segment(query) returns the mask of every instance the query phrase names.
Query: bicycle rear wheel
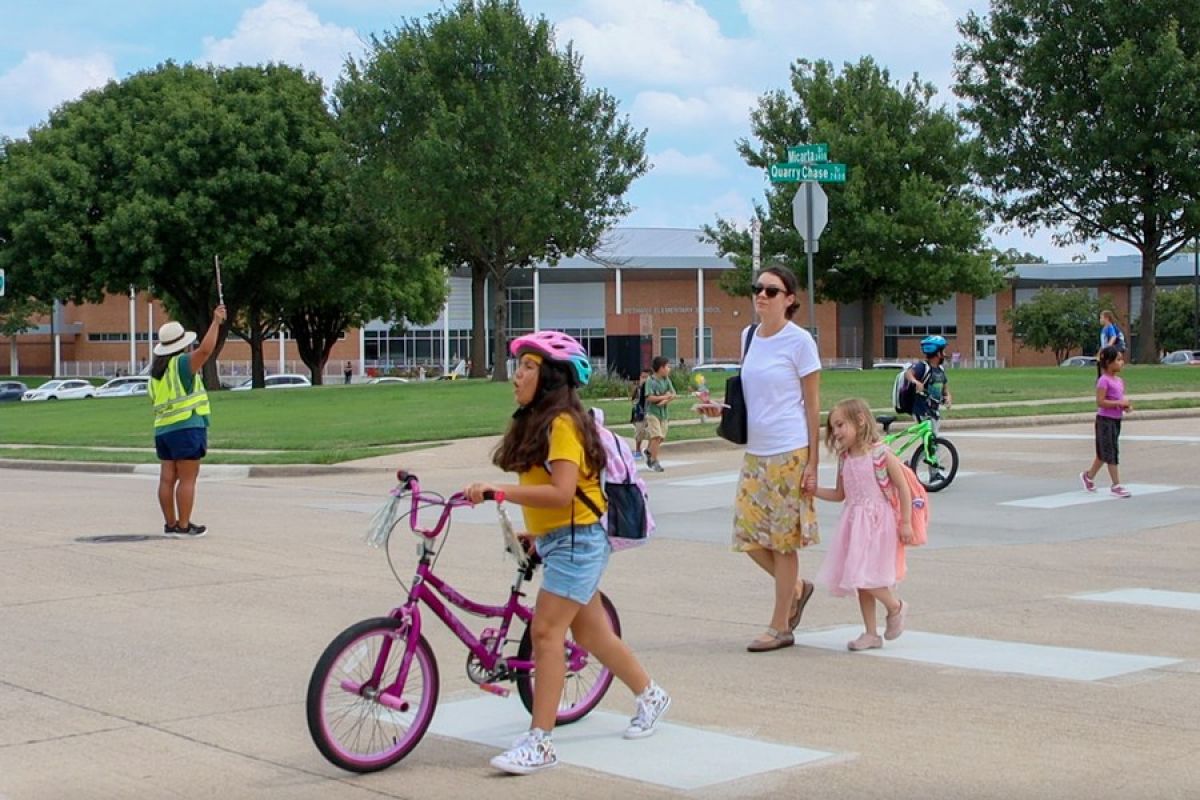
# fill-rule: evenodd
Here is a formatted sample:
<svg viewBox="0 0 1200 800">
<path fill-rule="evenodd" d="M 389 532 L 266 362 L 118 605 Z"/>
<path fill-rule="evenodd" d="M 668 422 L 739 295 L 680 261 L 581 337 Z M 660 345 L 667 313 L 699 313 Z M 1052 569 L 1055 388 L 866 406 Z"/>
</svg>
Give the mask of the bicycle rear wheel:
<svg viewBox="0 0 1200 800">
<path fill-rule="evenodd" d="M 613 674 L 594 657 L 588 656 L 580 669 L 572 671 L 569 664 L 556 719 L 556 725 L 565 725 L 577 721 L 585 716 L 601 702 L 613 680 Z M 533 691 L 534 673 L 530 671 L 518 674 L 515 679 L 520 697 L 525 708 L 531 713 L 533 709 Z M 517 652 L 517 658 L 521 660 L 532 660 L 533 650 L 530 627 L 526 625 Z M 620 621 L 614 606 L 606 595 L 600 592 L 601 601 L 613 629 L 619 638 L 621 632 Z M 568 631 L 568 641 L 572 640 Z"/>
<path fill-rule="evenodd" d="M 957 451 L 953 444 L 946 439 L 934 436 L 931 441 L 928 454 L 923 446 L 918 446 L 911 458 L 909 463 L 922 485 L 930 492 L 937 492 L 947 487 L 953 480 L 958 470 L 959 460 Z"/>
<path fill-rule="evenodd" d="M 334 765 L 360 774 L 384 769 L 403 759 L 421 740 L 431 721 L 438 698 L 439 676 L 433 652 L 423 637 L 412 643 L 409 629 L 400 630 L 402 623 L 393 618 L 375 618 L 356 623 L 335 638 L 320 657 L 311 676 L 307 694 L 307 718 L 310 734 L 319 751 Z M 410 644 L 414 650 L 407 676 L 399 694 L 383 693 L 396 681 L 398 669 Z"/>
</svg>

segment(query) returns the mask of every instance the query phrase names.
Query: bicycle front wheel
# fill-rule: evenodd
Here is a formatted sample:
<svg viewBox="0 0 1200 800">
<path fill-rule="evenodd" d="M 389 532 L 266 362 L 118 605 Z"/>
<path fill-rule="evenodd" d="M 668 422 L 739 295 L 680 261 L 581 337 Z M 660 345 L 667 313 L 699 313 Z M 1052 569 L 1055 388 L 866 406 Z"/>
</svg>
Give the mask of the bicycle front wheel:
<svg viewBox="0 0 1200 800">
<path fill-rule="evenodd" d="M 946 439 L 934 436 L 931 440 L 928 452 L 923 446 L 918 446 L 911 458 L 909 463 L 922 485 L 930 492 L 937 492 L 947 487 L 953 480 L 958 470 L 959 460 L 957 451 L 953 444 Z"/>
<path fill-rule="evenodd" d="M 583 718 L 601 702 L 613 680 L 613 674 L 594 657 L 588 654 L 583 664 L 578 670 L 572 670 L 569 662 L 556 719 L 556 725 L 566 725 Z M 535 674 L 531 671 L 518 674 L 515 679 L 520 697 L 525 708 L 532 714 L 534 693 L 533 686 Z M 532 660 L 533 650 L 530 626 L 525 627 L 517 652 L 517 658 L 521 660 Z M 600 598 L 613 630 L 619 638 L 621 632 L 619 617 L 610 599 L 601 592 Z"/>
<path fill-rule="evenodd" d="M 410 630 L 395 618 L 368 619 L 353 625 L 334 639 L 321 656 L 311 676 L 307 696 L 307 718 L 310 734 L 319 751 L 333 764 L 349 771 L 364 773 L 384 769 L 403 759 L 420 741 L 431 722 L 438 697 L 439 681 L 437 666 L 431 648 L 422 636 L 412 642 Z M 413 652 L 404 685 L 394 686 L 405 652 L 411 648 Z"/>
</svg>

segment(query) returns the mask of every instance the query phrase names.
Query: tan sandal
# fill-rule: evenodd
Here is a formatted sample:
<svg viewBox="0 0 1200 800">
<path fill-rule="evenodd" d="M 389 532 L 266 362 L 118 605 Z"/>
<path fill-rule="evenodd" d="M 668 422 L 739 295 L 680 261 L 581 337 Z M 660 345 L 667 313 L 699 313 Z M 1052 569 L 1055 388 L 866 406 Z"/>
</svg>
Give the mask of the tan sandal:
<svg viewBox="0 0 1200 800">
<path fill-rule="evenodd" d="M 802 580 L 802 589 L 800 595 L 794 598 L 792 611 L 788 620 L 789 630 L 794 632 L 800 623 L 803 612 L 815 589 L 815 585 L 809 582 Z"/>
<path fill-rule="evenodd" d="M 765 636 L 754 640 L 745 648 L 750 652 L 767 652 L 793 646 L 795 641 L 792 632 L 782 632 L 768 626 Z"/>
</svg>

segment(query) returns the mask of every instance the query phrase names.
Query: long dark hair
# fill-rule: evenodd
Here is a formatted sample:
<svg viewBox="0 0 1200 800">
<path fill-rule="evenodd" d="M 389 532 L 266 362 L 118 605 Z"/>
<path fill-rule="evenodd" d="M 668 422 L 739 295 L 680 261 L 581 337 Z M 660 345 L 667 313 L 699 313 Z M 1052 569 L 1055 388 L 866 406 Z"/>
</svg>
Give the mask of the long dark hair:
<svg viewBox="0 0 1200 800">
<path fill-rule="evenodd" d="M 1113 346 L 1106 346 L 1101 348 L 1097 355 L 1097 374 L 1098 378 L 1106 372 L 1109 365 L 1115 361 L 1120 355 L 1119 351 Z"/>
<path fill-rule="evenodd" d="M 161 380 L 165 374 L 170 362 L 170 360 L 180 353 L 174 353 L 166 355 L 155 355 L 151 365 L 150 373 L 153 380 Z"/>
<path fill-rule="evenodd" d="M 503 438 L 494 451 L 492 459 L 496 466 L 508 472 L 524 472 L 535 466 L 545 466 L 548 457 L 551 425 L 555 419 L 564 414 L 570 418 L 581 435 L 586 463 L 581 465 L 580 472 L 597 476 L 606 464 L 606 455 L 591 418 L 585 411 L 573 384 L 570 367 L 544 358 L 539 370 L 538 385 L 532 401 L 515 412 Z"/>
<path fill-rule="evenodd" d="M 780 266 L 770 266 L 760 271 L 759 275 L 766 273 L 772 274 L 779 278 L 783 283 L 787 294 L 795 296 L 798 290 L 798 281 L 795 275 L 790 269 Z M 794 300 L 785 311 L 785 318 L 791 320 L 794 314 L 799 307 L 799 302 Z"/>
</svg>

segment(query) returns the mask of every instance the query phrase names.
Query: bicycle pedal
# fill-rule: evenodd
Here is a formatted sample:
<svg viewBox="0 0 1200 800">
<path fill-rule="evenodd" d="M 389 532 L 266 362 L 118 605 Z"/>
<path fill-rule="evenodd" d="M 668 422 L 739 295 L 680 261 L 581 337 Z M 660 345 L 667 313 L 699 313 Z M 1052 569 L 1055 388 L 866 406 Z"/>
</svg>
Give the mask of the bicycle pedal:
<svg viewBox="0 0 1200 800">
<path fill-rule="evenodd" d="M 497 684 L 489 683 L 480 684 L 480 689 L 484 691 L 498 696 L 507 698 L 510 694 L 510 690 Z"/>
</svg>

